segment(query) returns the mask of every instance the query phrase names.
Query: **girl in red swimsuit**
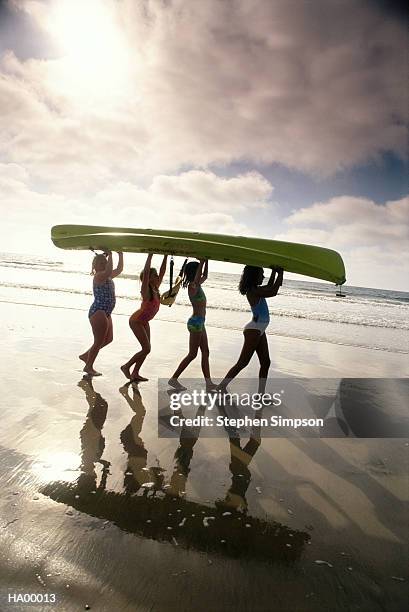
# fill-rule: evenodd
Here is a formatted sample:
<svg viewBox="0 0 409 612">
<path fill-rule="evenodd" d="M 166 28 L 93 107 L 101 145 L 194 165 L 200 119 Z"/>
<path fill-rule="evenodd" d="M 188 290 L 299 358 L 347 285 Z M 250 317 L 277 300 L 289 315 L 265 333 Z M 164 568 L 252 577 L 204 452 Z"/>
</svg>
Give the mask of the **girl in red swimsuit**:
<svg viewBox="0 0 409 612">
<path fill-rule="evenodd" d="M 160 298 L 159 287 L 163 279 L 166 270 L 167 256 L 164 257 L 158 274 L 155 268 L 151 268 L 152 254 L 148 254 L 144 269 L 140 276 L 142 283 L 141 291 L 142 301 L 141 307 L 130 316 L 129 324 L 133 332 L 141 346 L 141 350 L 133 355 L 121 368 L 125 376 L 132 381 L 139 382 L 149 380 L 139 374 L 140 368 L 151 350 L 149 321 L 152 320 L 159 310 L 160 302 Z M 132 373 L 130 371 L 132 364 L 134 367 Z"/>
</svg>

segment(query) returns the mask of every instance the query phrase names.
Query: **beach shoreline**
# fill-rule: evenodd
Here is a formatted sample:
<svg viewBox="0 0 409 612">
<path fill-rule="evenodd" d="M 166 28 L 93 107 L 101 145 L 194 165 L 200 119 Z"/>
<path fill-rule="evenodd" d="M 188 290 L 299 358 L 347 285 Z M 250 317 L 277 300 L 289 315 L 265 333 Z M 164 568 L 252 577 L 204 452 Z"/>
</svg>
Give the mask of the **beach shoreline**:
<svg viewBox="0 0 409 612">
<path fill-rule="evenodd" d="M 101 352 L 96 364 L 104 376 L 93 381 L 92 390 L 82 385 L 81 363 L 76 357 L 91 340 L 89 324 L 83 312 L 1 303 L 0 313 L 8 357 L 0 365 L 3 383 L 0 477 L 3 487 L 1 545 L 3 551 L 2 588 L 58 593 L 60 610 L 70 610 L 89 604 L 91 609 L 152 610 L 269 610 L 273 603 L 276 610 L 402 610 L 407 600 L 407 522 L 408 448 L 406 439 L 263 439 L 260 447 L 244 450 L 235 456 L 228 439 L 197 439 L 187 453 L 176 441 L 157 438 L 157 379 L 165 377 L 187 350 L 187 331 L 180 323 L 154 321 L 152 325 L 152 352 L 143 368 L 152 380 L 139 387 L 140 394 L 127 393 L 119 366 L 136 347 L 124 316 L 114 316 L 114 343 Z M 379 352 L 271 336 L 272 376 L 394 378 L 407 376 L 406 356 L 383 352 L 380 365 Z M 225 512 L 230 512 L 235 520 L 249 518 L 247 532 L 276 524 L 288 538 L 285 542 L 271 533 L 271 558 L 265 561 L 262 540 L 242 550 L 227 548 L 211 535 Z M 240 351 L 241 333 L 209 327 L 211 361 L 215 379 L 222 376 Z M 204 513 L 197 527 L 182 534 L 183 527 L 164 521 L 173 504 L 183 517 Z M 169 485 L 173 496 L 158 488 L 156 501 L 131 479 L 137 473 Z M 75 498 L 75 486 L 82 472 L 95 484 L 96 494 L 89 489 Z M 200 376 L 199 362 L 187 371 L 192 378 Z M 257 363 L 253 361 L 245 376 L 257 376 Z M 139 513 L 133 529 L 129 512 Z M 100 459 L 111 463 L 105 471 Z M 148 521 L 158 522 L 153 532 Z M 285 545 L 298 542 L 293 551 Z"/>
</svg>

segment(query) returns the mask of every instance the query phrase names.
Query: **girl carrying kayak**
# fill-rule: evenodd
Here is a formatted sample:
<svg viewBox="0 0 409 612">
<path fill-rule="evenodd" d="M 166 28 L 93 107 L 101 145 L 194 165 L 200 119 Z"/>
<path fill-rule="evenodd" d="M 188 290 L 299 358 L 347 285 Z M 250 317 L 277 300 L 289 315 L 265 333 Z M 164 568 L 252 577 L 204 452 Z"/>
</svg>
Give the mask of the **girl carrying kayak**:
<svg viewBox="0 0 409 612">
<path fill-rule="evenodd" d="M 115 306 L 115 287 L 112 279 L 119 275 L 123 269 L 123 254 L 118 251 L 118 265 L 116 269 L 113 269 L 112 252 L 108 251 L 107 253 L 95 255 L 92 262 L 93 287 L 94 301 L 89 310 L 88 314 L 94 337 L 93 345 L 85 352 L 78 357 L 86 363 L 83 370 L 88 376 L 97 376 L 102 375 L 93 368 L 94 362 L 101 348 L 113 341 L 113 331 L 111 314 Z"/>
<path fill-rule="evenodd" d="M 208 261 L 202 259 L 198 262 L 190 262 L 185 265 L 183 271 L 183 287 L 188 288 L 188 295 L 193 308 L 192 316 L 187 320 L 187 327 L 190 335 L 189 342 L 189 351 L 176 370 L 168 382 L 170 386 L 178 390 L 184 390 L 185 388 L 178 380 L 181 374 L 196 357 L 200 347 L 201 355 L 201 365 L 206 384 L 208 390 L 215 388 L 210 376 L 209 355 L 209 350 L 207 334 L 205 326 L 206 306 L 206 297 L 202 287 L 208 276 Z"/>
<path fill-rule="evenodd" d="M 132 314 L 129 320 L 130 327 L 141 346 L 141 350 L 134 354 L 121 368 L 125 376 L 133 382 L 138 382 L 147 381 L 148 379 L 140 375 L 139 371 L 146 358 L 151 351 L 150 334 L 150 327 L 149 323 L 158 312 L 160 305 L 160 297 L 159 288 L 162 282 L 166 269 L 167 259 L 167 255 L 164 256 L 160 269 L 159 274 L 156 269 L 151 267 L 152 254 L 148 254 L 144 268 L 140 276 L 142 282 L 141 291 L 142 303 L 140 308 Z M 134 365 L 132 373 L 129 369 Z"/>
<path fill-rule="evenodd" d="M 279 268 L 273 268 L 267 285 L 261 286 L 264 279 L 264 272 L 261 267 L 245 266 L 242 275 L 239 285 L 239 290 L 241 294 L 246 296 L 251 308 L 253 316 L 250 322 L 246 324 L 243 331 L 244 337 L 244 342 L 241 353 L 237 362 L 228 372 L 217 388 L 224 392 L 228 385 L 249 363 L 255 351 L 260 362 L 259 379 L 259 392 L 264 392 L 269 369 L 271 363 L 269 353 L 268 343 L 265 332 L 269 324 L 270 316 L 266 298 L 276 296 L 283 281 L 283 270 Z"/>
</svg>

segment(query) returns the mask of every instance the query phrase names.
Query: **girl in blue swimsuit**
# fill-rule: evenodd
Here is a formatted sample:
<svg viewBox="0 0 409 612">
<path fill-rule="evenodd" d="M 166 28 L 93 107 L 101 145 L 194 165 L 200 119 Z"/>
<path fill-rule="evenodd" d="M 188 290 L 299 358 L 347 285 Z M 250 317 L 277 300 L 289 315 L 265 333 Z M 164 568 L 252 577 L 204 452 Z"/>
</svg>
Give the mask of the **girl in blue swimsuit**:
<svg viewBox="0 0 409 612">
<path fill-rule="evenodd" d="M 259 392 L 264 393 L 266 381 L 271 361 L 270 360 L 268 344 L 265 332 L 269 324 L 270 316 L 266 298 L 276 296 L 283 281 L 283 270 L 279 268 L 273 268 L 267 285 L 261 287 L 264 277 L 263 268 L 251 266 L 245 266 L 242 275 L 239 286 L 240 293 L 246 296 L 252 311 L 252 320 L 243 328 L 244 343 L 241 353 L 237 362 L 228 372 L 218 388 L 223 392 L 229 383 L 233 379 L 247 366 L 256 351 L 260 363 L 259 378 Z"/>
<path fill-rule="evenodd" d="M 94 301 L 89 310 L 89 319 L 92 329 L 94 337 L 93 345 L 85 352 L 78 357 L 86 363 L 83 370 L 88 376 L 97 376 L 101 374 L 93 368 L 94 362 L 101 348 L 112 342 L 113 336 L 112 320 L 111 314 L 115 306 L 115 289 L 113 279 L 121 273 L 123 269 L 123 254 L 118 252 L 118 266 L 113 271 L 112 252 L 105 254 L 101 254 L 95 255 L 92 263 L 93 287 Z"/>
<path fill-rule="evenodd" d="M 207 334 L 205 327 L 206 303 L 206 297 L 201 285 L 206 281 L 208 274 L 208 260 L 201 260 L 198 262 L 191 262 L 187 263 L 183 270 L 183 286 L 188 288 L 188 295 L 193 308 L 192 316 L 187 320 L 187 327 L 190 334 L 189 351 L 176 370 L 173 375 L 168 381 L 169 385 L 178 390 L 186 389 L 178 380 L 179 376 L 196 357 L 200 348 L 202 357 L 201 362 L 202 370 L 206 383 L 206 388 L 211 389 L 215 387 L 210 377 L 209 354 L 209 350 Z"/>
</svg>

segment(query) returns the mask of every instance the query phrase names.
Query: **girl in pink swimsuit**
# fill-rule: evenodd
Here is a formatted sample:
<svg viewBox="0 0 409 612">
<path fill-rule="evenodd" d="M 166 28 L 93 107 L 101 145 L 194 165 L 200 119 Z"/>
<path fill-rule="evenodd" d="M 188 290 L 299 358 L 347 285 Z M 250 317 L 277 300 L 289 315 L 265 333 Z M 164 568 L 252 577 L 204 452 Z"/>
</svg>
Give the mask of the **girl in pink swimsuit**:
<svg viewBox="0 0 409 612">
<path fill-rule="evenodd" d="M 159 287 L 163 279 L 166 270 L 167 256 L 164 257 L 158 274 L 155 268 L 151 268 L 152 254 L 148 254 L 144 269 L 140 276 L 142 283 L 141 291 L 142 301 L 141 307 L 130 316 L 129 324 L 133 332 L 141 346 L 141 350 L 133 355 L 121 368 L 125 376 L 132 381 L 139 382 L 149 380 L 139 374 L 139 370 L 151 350 L 150 337 L 150 328 L 149 323 L 158 312 L 160 304 L 160 298 Z M 132 364 L 134 367 L 132 373 L 130 371 Z"/>
</svg>

